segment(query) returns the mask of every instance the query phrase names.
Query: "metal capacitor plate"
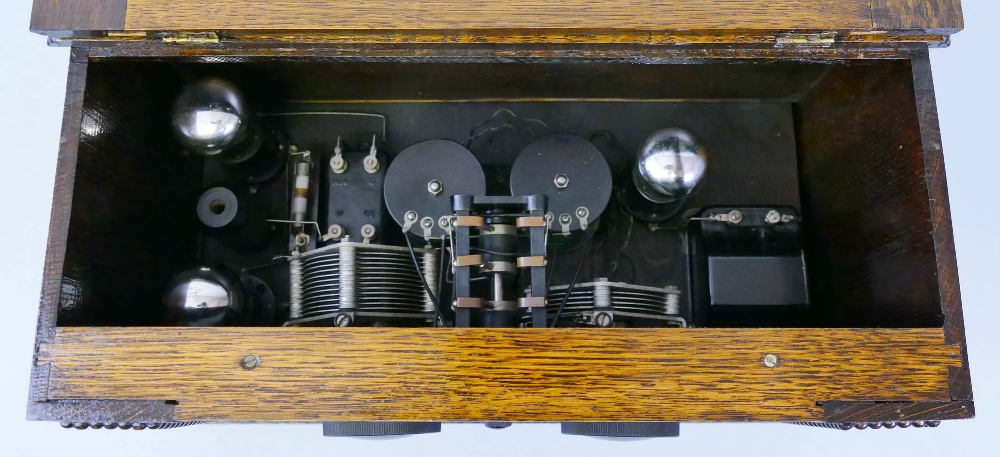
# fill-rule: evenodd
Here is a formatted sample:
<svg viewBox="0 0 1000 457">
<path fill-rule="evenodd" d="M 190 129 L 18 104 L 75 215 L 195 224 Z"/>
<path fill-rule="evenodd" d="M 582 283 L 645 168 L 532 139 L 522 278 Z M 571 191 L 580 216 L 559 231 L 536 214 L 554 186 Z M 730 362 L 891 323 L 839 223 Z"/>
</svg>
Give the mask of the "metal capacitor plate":
<svg viewBox="0 0 1000 457">
<path fill-rule="evenodd" d="M 452 215 L 451 199 L 452 195 L 485 195 L 486 189 L 485 177 L 481 166 L 473 154 L 461 145 L 450 140 L 436 139 L 417 143 L 401 151 L 393 160 L 385 178 L 385 201 L 391 216 L 401 226 L 405 224 L 405 214 L 410 211 L 416 212 L 418 221 L 428 217 L 437 222 L 441 217 Z M 431 236 L 436 237 L 446 235 L 446 230 L 435 223 L 431 231 Z M 443 190 L 436 194 L 429 191 L 429 184 L 433 181 L 437 181 Z M 414 226 L 413 233 L 424 233 L 418 228 Z"/>
<path fill-rule="evenodd" d="M 538 138 L 528 145 L 515 160 L 511 173 L 511 193 L 516 196 L 527 195 L 546 195 L 548 199 L 548 211 L 558 220 L 562 214 L 570 215 L 569 231 L 582 229 L 582 220 L 577 213 L 578 208 L 587 208 L 586 219 L 588 224 L 596 220 L 606 208 L 612 192 L 612 178 L 610 168 L 605 158 L 595 146 L 584 138 L 572 134 L 556 133 Z M 556 182 L 558 177 L 565 177 L 565 186 Z M 553 229 L 560 228 L 560 223 L 554 222 Z"/>
</svg>

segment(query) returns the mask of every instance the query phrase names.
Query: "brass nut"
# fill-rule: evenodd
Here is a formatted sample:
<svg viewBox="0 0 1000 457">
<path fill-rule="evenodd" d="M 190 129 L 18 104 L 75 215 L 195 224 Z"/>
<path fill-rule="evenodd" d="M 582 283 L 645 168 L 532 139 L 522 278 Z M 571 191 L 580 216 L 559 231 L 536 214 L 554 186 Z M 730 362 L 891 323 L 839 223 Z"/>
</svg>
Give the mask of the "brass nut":
<svg viewBox="0 0 1000 457">
<path fill-rule="evenodd" d="M 428 192 L 435 196 L 440 195 L 443 191 L 443 184 L 437 180 L 433 180 L 428 183 L 427 188 Z"/>
</svg>

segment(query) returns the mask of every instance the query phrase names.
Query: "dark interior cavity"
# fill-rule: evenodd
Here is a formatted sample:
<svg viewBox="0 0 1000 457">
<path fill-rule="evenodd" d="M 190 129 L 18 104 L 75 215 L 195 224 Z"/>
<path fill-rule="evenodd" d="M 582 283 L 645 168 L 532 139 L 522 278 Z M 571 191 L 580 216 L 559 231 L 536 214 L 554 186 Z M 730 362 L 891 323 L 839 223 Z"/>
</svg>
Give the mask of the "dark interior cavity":
<svg viewBox="0 0 1000 457">
<path fill-rule="evenodd" d="M 288 252 L 280 236 L 268 248 L 253 254 L 241 253 L 200 235 L 193 212 L 200 190 L 218 181 L 219 175 L 201 160 L 186 156 L 170 132 L 170 104 L 185 82 L 205 76 L 222 76 L 239 85 L 263 119 L 285 132 L 300 149 L 329 155 L 339 139 L 349 151 L 366 151 L 372 140 L 391 157 L 418 141 L 443 137 L 465 145 L 485 167 L 488 191 L 500 195 L 509 186 L 507 174 L 515 157 L 531 139 L 548 132 L 572 133 L 588 139 L 602 151 L 619 183 L 645 138 L 659 128 L 680 126 L 702 137 L 713 157 L 708 182 L 672 219 L 651 225 L 622 216 L 613 199 L 600 222 L 602 233 L 580 267 L 584 278 L 605 278 L 648 286 L 676 285 L 692 308 L 686 218 L 709 206 L 783 206 L 801 212 L 811 308 L 780 325 L 806 327 L 939 327 L 942 320 L 921 140 L 909 60 L 818 63 L 744 60 L 737 63 L 631 65 L 586 63 L 548 64 L 351 63 L 303 59 L 246 59 L 237 63 L 198 63 L 181 59 L 152 61 L 111 58 L 89 62 L 58 325 L 158 325 L 161 296 L 171 276 L 186 265 L 208 260 L 225 263 L 237 270 L 267 266 L 275 255 Z M 253 201 L 265 214 L 287 219 L 287 181 L 280 178 L 254 188 Z M 582 250 L 566 247 L 555 254 L 552 286 L 571 281 Z M 260 275 L 271 281 L 277 301 L 288 298 L 279 271 Z M 386 117 L 312 114 L 320 112 L 370 113 Z M 386 233 L 386 242 L 399 245 L 402 235 Z M 209 207 L 215 215 L 227 210 L 222 201 Z M 753 319 L 724 325 L 756 327 Z"/>
</svg>

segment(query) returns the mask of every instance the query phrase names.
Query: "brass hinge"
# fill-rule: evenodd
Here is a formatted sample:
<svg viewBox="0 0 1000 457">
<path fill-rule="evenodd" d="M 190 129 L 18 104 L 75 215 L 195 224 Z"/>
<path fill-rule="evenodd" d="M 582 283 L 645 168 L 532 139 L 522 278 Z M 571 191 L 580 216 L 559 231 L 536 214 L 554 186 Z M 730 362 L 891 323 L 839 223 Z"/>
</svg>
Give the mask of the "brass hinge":
<svg viewBox="0 0 1000 457">
<path fill-rule="evenodd" d="M 837 32 L 824 32 L 820 33 L 801 34 L 795 33 L 781 34 L 776 38 L 776 47 L 788 47 L 792 46 L 813 47 L 829 47 L 834 44 L 837 36 Z"/>
<path fill-rule="evenodd" d="M 215 44 L 219 43 L 219 37 L 217 33 L 213 32 L 199 32 L 195 33 L 171 33 L 162 36 L 162 42 L 166 44 L 188 44 L 192 45 Z"/>
</svg>

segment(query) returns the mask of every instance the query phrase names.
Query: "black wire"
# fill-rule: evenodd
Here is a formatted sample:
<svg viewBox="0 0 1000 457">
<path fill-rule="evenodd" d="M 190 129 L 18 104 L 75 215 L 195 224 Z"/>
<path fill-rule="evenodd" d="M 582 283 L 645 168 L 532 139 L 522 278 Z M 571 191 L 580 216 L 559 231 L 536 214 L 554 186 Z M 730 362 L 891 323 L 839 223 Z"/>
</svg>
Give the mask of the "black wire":
<svg viewBox="0 0 1000 457">
<path fill-rule="evenodd" d="M 549 266 L 549 270 L 547 279 L 546 284 L 546 294 L 548 294 L 550 290 L 552 281 L 555 271 L 555 261 L 557 256 L 557 252 L 554 248 L 551 255 L 548 260 Z"/>
<path fill-rule="evenodd" d="M 445 282 L 445 270 L 450 263 L 450 258 L 449 263 L 445 263 L 446 257 L 445 241 L 445 237 L 442 235 L 441 241 L 441 245 L 439 261 L 438 282 L 437 281 L 438 289 L 438 298 L 440 298 Z"/>
<path fill-rule="evenodd" d="M 551 328 L 555 328 L 562 313 L 576 284 L 584 262 L 584 260 L 587 256 L 590 243 L 593 237 L 592 236 L 587 238 L 583 247 L 581 250 L 581 256 L 576 268 L 574 275 L 558 308 L 551 326 Z"/>
<path fill-rule="evenodd" d="M 421 280 L 422 285 L 434 304 L 434 309 L 436 316 L 434 326 L 437 326 L 438 319 L 444 325 L 444 319 L 441 311 L 439 302 L 437 297 L 431 289 L 424 276 L 423 271 L 416 257 L 415 252 L 408 234 L 404 233 L 404 234 L 411 258 Z"/>
<path fill-rule="evenodd" d="M 518 257 L 519 255 L 518 253 L 514 253 L 504 252 L 492 250 L 476 247 L 470 247 L 470 250 L 476 252 L 481 252 L 490 254 L 498 256 L 509 257 Z"/>
</svg>

